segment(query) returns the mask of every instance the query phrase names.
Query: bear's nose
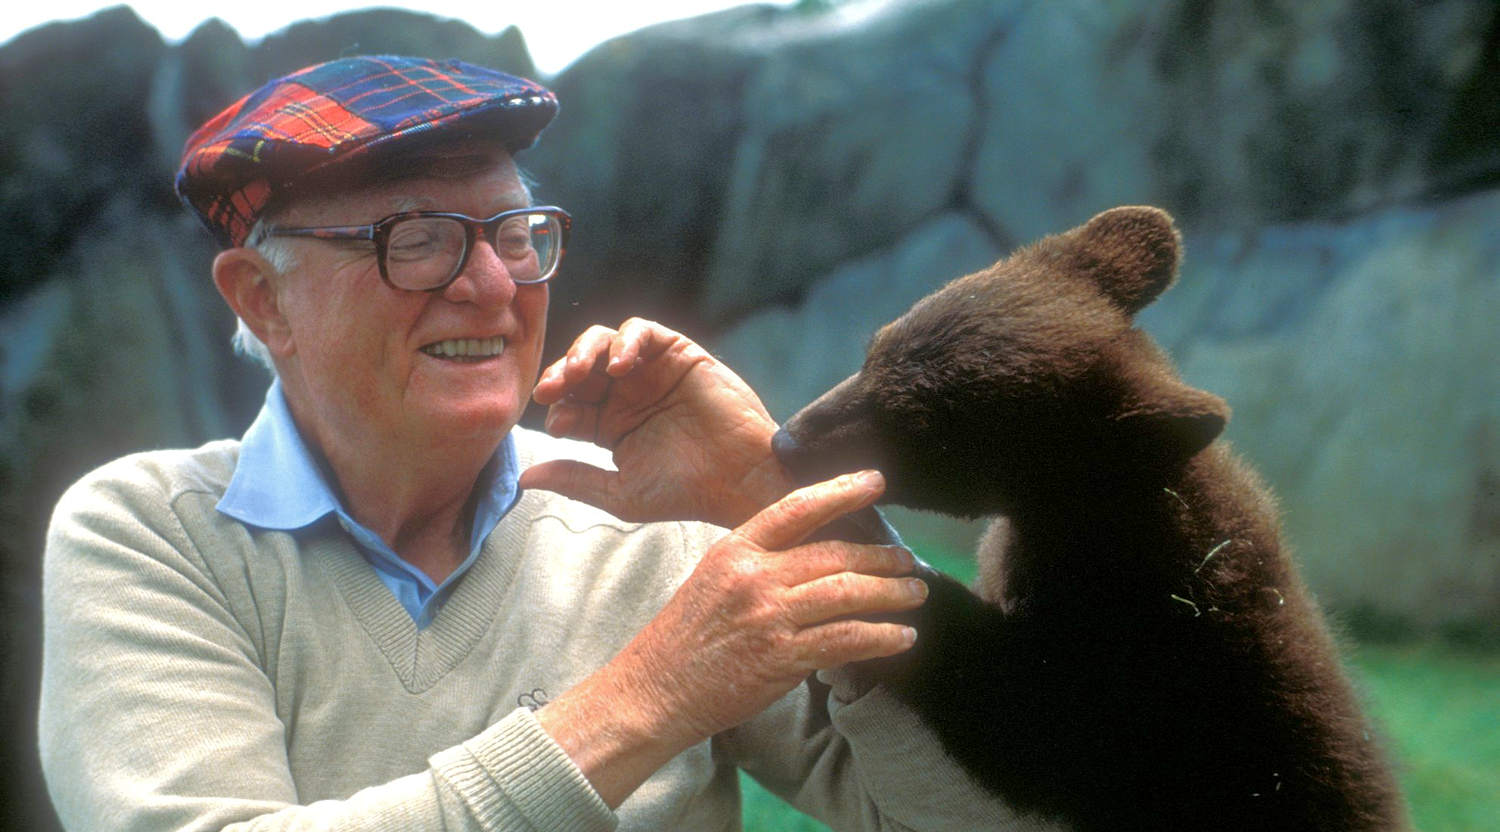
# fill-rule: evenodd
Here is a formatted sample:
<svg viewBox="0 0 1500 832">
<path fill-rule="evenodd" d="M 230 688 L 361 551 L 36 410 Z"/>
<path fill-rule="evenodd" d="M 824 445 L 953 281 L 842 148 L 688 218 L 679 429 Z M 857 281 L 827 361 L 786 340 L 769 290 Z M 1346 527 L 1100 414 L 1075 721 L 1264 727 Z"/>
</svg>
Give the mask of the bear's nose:
<svg viewBox="0 0 1500 832">
<path fill-rule="evenodd" d="M 793 435 L 782 426 L 773 436 L 771 444 L 773 452 L 781 463 L 789 467 L 793 467 L 793 463 L 802 455 L 802 446 Z"/>
</svg>

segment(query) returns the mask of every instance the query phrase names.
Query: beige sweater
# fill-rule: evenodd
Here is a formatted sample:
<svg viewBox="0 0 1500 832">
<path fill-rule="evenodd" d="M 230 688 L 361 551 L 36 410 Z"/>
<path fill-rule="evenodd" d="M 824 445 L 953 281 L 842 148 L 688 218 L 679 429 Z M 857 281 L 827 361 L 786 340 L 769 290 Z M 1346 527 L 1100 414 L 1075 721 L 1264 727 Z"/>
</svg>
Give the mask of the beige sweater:
<svg viewBox="0 0 1500 832">
<path fill-rule="evenodd" d="M 561 749 L 541 730 L 530 711 L 604 664 L 656 613 L 721 530 L 693 523 L 631 524 L 547 492 L 527 492 L 486 541 L 482 553 L 430 626 L 420 631 L 334 521 L 291 534 L 246 527 L 214 509 L 233 472 L 239 443 L 223 440 L 195 450 L 142 453 L 105 466 L 70 489 L 57 507 L 47 545 L 44 579 L 45 646 L 40 718 L 41 752 L 48 786 L 63 823 L 71 830 L 259 829 L 662 830 L 739 829 L 738 767 L 837 829 L 937 829 L 1018 828 L 1006 809 L 980 794 L 913 718 L 880 689 L 865 693 L 803 685 L 756 719 L 692 748 L 666 765 L 615 812 L 609 811 Z M 580 446 L 517 429 L 522 468 L 544 457 L 586 454 Z"/>
</svg>

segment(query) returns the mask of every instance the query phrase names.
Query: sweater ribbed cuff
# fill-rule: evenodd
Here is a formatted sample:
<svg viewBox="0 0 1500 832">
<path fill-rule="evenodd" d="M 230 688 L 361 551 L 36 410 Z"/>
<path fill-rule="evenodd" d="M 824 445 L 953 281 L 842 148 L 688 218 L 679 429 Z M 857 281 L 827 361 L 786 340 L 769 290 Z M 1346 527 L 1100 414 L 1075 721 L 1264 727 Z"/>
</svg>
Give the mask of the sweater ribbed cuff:
<svg viewBox="0 0 1500 832">
<path fill-rule="evenodd" d="M 459 793 L 470 807 L 481 829 L 496 828 L 501 820 L 521 815 L 533 829 L 566 832 L 607 832 L 614 829 L 618 820 L 565 752 L 540 725 L 531 711 L 519 708 L 472 739 L 431 757 L 432 768 Z"/>
</svg>

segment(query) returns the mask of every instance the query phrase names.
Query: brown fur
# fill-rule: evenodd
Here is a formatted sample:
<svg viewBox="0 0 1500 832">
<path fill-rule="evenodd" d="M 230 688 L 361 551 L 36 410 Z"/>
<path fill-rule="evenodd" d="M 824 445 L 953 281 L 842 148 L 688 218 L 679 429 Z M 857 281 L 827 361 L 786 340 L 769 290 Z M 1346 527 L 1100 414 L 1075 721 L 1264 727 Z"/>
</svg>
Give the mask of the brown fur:
<svg viewBox="0 0 1500 832">
<path fill-rule="evenodd" d="M 875 334 L 862 369 L 788 421 L 775 444 L 782 461 L 807 480 L 869 466 L 885 471 L 891 502 L 963 516 L 997 516 L 979 548 L 979 596 L 936 572 L 925 574 L 933 594 L 916 616 L 919 646 L 905 657 L 865 665 L 926 719 L 955 758 L 1017 808 L 1065 821 L 1080 830 L 1388 830 L 1408 826 L 1400 793 L 1340 664 L 1335 644 L 1281 543 L 1273 500 L 1256 475 L 1216 439 L 1229 415 L 1221 399 L 1181 383 L 1167 358 L 1131 319 L 1175 279 L 1181 243 L 1169 216 L 1157 209 L 1121 207 L 948 285 Z"/>
</svg>

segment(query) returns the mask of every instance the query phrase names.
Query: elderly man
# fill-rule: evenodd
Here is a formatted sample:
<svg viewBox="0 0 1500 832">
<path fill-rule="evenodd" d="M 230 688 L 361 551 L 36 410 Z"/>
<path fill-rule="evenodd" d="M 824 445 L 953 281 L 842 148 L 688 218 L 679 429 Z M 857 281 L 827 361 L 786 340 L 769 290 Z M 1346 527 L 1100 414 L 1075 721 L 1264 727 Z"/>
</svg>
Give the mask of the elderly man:
<svg viewBox="0 0 1500 832">
<path fill-rule="evenodd" d="M 188 141 L 178 191 L 222 244 L 212 279 L 277 377 L 244 440 L 135 455 L 103 467 L 69 490 L 58 506 L 46 549 L 42 758 L 54 804 L 69 829 L 737 829 L 737 767 L 836 828 L 975 828 L 1007 817 L 944 758 L 932 739 L 880 689 L 859 690 L 841 673 L 803 684 L 812 672 L 907 650 L 916 635 L 906 627 L 851 618 L 915 608 L 926 592 L 900 547 L 802 542 L 811 531 L 878 498 L 880 475 L 865 471 L 796 491 L 768 450 L 774 423 L 747 386 L 688 339 L 647 321 L 590 330 L 539 377 L 548 295 L 572 220 L 561 209 L 535 206 L 511 157 L 531 144 L 557 109 L 553 95 L 536 84 L 468 64 L 386 56 L 339 59 L 271 82 L 210 121 Z M 549 409 L 546 435 L 516 427 L 531 396 Z"/>
</svg>

